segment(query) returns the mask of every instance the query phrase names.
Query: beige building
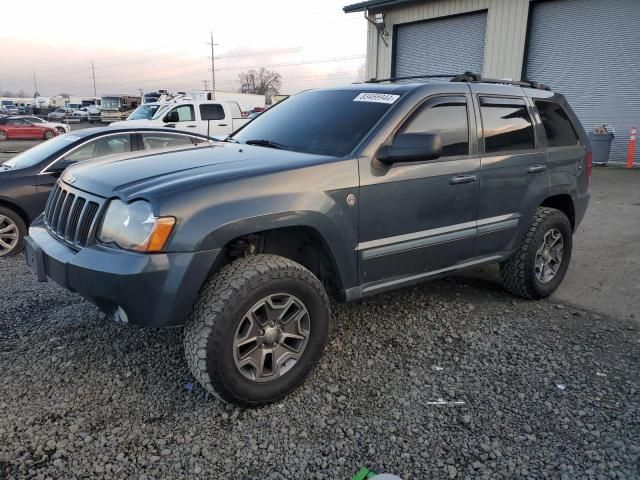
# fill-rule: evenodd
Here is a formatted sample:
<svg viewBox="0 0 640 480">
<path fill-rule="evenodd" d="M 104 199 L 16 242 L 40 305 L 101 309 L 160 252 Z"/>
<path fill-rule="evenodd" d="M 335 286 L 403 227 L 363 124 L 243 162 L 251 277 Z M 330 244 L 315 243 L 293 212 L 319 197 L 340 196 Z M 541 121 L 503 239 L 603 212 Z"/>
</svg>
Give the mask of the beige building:
<svg viewBox="0 0 640 480">
<path fill-rule="evenodd" d="M 587 130 L 607 123 L 616 135 L 612 149 L 612 161 L 626 161 L 629 132 L 632 127 L 640 127 L 640 17 L 637 13 L 638 0 L 371 0 L 343 7 L 346 13 L 365 15 L 368 22 L 366 71 L 369 78 L 401 77 L 434 74 L 455 74 L 471 71 L 489 78 L 517 80 L 526 79 L 544 83 L 567 97 Z M 640 143 L 636 155 L 636 162 L 640 162 Z"/>
</svg>

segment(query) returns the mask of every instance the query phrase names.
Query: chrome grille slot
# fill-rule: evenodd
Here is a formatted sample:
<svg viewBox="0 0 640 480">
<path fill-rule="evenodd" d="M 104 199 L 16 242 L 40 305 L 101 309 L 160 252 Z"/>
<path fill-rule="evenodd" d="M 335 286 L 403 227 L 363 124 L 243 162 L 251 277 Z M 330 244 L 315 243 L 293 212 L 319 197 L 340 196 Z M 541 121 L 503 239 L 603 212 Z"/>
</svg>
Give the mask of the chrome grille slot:
<svg viewBox="0 0 640 480">
<path fill-rule="evenodd" d="M 100 208 L 104 203 L 103 199 L 72 188 L 63 183 L 58 182 L 51 192 L 45 208 L 44 217 L 45 226 L 51 234 L 73 247 L 83 247 L 89 244 L 95 232 Z"/>
</svg>

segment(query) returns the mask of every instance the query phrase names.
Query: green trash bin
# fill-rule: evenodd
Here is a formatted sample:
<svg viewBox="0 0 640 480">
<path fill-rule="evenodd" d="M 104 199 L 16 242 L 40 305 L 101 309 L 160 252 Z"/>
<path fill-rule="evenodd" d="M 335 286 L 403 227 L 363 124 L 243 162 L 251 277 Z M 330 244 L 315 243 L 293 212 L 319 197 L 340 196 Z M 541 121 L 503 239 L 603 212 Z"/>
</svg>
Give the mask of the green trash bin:
<svg viewBox="0 0 640 480">
<path fill-rule="evenodd" d="M 592 146 L 593 158 L 593 165 L 606 166 L 609 161 L 610 152 L 612 141 L 615 138 L 612 132 L 601 133 L 593 132 L 588 133 L 588 137 Z"/>
</svg>

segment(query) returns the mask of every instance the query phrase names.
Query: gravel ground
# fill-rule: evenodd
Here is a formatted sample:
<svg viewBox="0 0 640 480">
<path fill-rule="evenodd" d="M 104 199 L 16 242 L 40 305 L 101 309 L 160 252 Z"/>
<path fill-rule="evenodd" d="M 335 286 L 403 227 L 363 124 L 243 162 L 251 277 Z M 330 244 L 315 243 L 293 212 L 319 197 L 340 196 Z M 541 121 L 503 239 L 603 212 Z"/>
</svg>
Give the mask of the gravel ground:
<svg viewBox="0 0 640 480">
<path fill-rule="evenodd" d="M 640 472 L 640 337 L 637 325 L 607 318 L 562 303 L 518 301 L 493 284 L 476 279 L 448 279 L 377 297 L 361 304 L 335 305 L 335 329 L 320 366 L 301 389 L 277 404 L 249 411 L 224 406 L 195 385 L 184 363 L 179 330 L 141 330 L 105 322 L 94 307 L 53 284 L 37 284 L 18 258 L 0 260 L 0 478 L 118 478 L 331 479 L 350 478 L 361 465 L 410 478 L 639 478 Z M 458 404 L 433 405 L 440 399 Z"/>
</svg>

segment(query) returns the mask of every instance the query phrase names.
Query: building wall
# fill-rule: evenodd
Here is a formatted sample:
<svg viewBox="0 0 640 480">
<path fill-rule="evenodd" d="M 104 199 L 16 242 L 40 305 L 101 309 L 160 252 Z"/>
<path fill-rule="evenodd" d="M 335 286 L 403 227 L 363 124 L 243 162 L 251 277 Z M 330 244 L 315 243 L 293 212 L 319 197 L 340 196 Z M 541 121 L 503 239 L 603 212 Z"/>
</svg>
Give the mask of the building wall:
<svg viewBox="0 0 640 480">
<path fill-rule="evenodd" d="M 484 76 L 492 78 L 508 78 L 520 81 L 524 55 L 529 7 L 529 0 L 423 0 L 400 7 L 396 7 L 384 12 L 386 28 L 389 34 L 386 38 L 387 46 L 377 33 L 376 27 L 369 22 L 367 37 L 367 78 L 385 78 L 391 76 L 393 43 L 393 26 L 398 24 L 418 21 L 482 10 L 487 10 L 487 28 L 485 40 Z M 369 16 L 373 20 L 373 12 Z"/>
</svg>

